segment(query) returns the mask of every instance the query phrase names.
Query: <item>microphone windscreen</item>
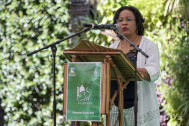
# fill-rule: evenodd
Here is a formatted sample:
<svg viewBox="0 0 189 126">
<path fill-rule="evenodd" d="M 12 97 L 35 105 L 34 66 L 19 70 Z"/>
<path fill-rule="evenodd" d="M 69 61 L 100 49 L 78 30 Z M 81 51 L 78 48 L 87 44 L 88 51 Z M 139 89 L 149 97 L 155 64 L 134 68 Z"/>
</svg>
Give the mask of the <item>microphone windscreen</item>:
<svg viewBox="0 0 189 126">
<path fill-rule="evenodd" d="M 117 30 L 119 30 L 120 27 L 119 24 L 115 24 Z"/>
</svg>

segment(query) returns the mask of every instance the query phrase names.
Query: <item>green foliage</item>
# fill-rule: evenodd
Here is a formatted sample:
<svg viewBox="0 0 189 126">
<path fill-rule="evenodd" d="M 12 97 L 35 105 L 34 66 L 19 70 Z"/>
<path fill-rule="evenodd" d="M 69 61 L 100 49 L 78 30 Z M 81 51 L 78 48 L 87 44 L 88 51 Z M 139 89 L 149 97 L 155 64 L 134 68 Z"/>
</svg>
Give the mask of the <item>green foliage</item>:
<svg viewBox="0 0 189 126">
<path fill-rule="evenodd" d="M 172 123 L 176 123 L 176 124 L 181 126 L 185 125 L 189 125 L 188 117 L 189 119 L 189 106 L 188 108 L 189 100 L 189 84 L 188 86 L 189 80 L 187 79 L 189 76 L 189 45 L 187 33 L 188 28 L 185 26 L 189 25 L 185 22 L 180 21 L 180 19 L 176 18 L 174 20 L 174 24 L 171 26 L 175 26 L 174 27 L 170 33 L 171 38 L 169 41 L 172 45 L 172 49 L 169 49 L 166 55 L 166 57 L 170 57 L 168 58 L 163 60 L 167 61 L 165 68 L 166 67 L 170 68 L 166 70 L 167 74 L 169 74 L 171 79 L 172 79 L 172 86 L 166 89 L 169 91 L 169 94 L 165 96 L 166 101 L 167 99 L 167 104 L 164 106 L 166 107 L 171 119 L 170 121 L 170 125 L 172 125 Z M 182 34 L 177 34 L 177 33 L 181 33 Z"/>
<path fill-rule="evenodd" d="M 68 35 L 68 19 L 69 19 L 67 7 L 68 0 L 62 1 L 52 1 L 48 0 L 42 1 L 33 1 L 17 0 L 19 1 L 12 0 L 0 2 L 0 49 L 1 53 L 0 60 L 0 75 L 1 81 L 0 86 L 1 90 L 0 92 L 0 96 L 5 113 L 5 123 L 11 125 L 33 125 L 52 125 L 53 123 L 52 113 L 53 89 L 52 66 L 51 49 L 45 50 L 31 56 L 27 56 L 27 53 L 38 49 L 48 44 L 56 41 L 63 38 Z M 63 99 L 63 63 L 66 61 L 62 54 L 63 49 L 67 48 L 67 42 L 63 42 L 56 47 L 58 48 L 56 62 L 57 60 L 57 66 L 56 70 L 57 74 L 56 92 L 57 98 L 57 124 L 63 124 L 62 112 L 63 106 L 62 107 Z"/>
<path fill-rule="evenodd" d="M 189 100 L 189 85 L 188 87 L 189 80 L 187 79 L 189 76 L 188 71 L 189 73 L 189 44 L 188 39 L 189 41 L 188 35 L 189 31 L 188 22 L 188 16 L 186 17 L 185 13 L 176 10 L 185 10 L 186 7 L 187 9 L 187 3 L 184 9 L 183 3 L 186 1 L 184 0 L 183 0 L 179 2 L 181 3 L 174 4 L 174 6 L 173 10 L 168 13 L 168 16 L 170 20 L 170 24 L 168 27 L 169 32 L 167 33 L 168 39 L 168 43 L 165 43 L 164 45 L 166 49 L 166 52 L 162 53 L 163 57 L 163 60 L 166 62 L 162 65 L 164 66 L 164 70 L 167 74 L 169 76 L 163 77 L 166 81 L 169 80 L 168 84 L 172 84 L 166 89 L 169 93 L 164 97 L 167 102 L 164 106 L 165 107 L 167 112 L 170 117 L 169 125 L 189 126 L 189 120 L 188 122 L 189 114 L 189 106 L 188 108 Z"/>
<path fill-rule="evenodd" d="M 69 0 L 60 1 L 62 0 L 35 0 L 31 1 L 19 0 L 11 0 L 7 1 L 0 1 L 0 52 L 0 96 L 5 113 L 5 123 L 11 125 L 49 125 L 53 124 L 52 106 L 53 98 L 53 89 L 52 62 L 51 51 L 50 49 L 39 52 L 31 56 L 27 56 L 27 53 L 39 49 L 46 45 L 56 41 L 62 39 L 71 34 L 68 28 L 69 20 L 68 7 L 67 7 Z M 83 21 L 100 24 L 109 24 L 113 23 L 113 15 L 116 10 L 123 5 L 132 5 L 138 8 L 141 12 L 145 19 L 145 35 L 154 41 L 158 45 L 160 53 L 160 57 L 162 75 L 160 79 L 163 79 L 162 86 L 159 88 L 165 101 L 162 104 L 170 118 L 169 125 L 189 125 L 188 117 L 189 113 L 189 87 L 188 83 L 189 71 L 189 61 L 188 22 L 185 13 L 175 12 L 169 11 L 174 9 L 169 9 L 172 5 L 168 6 L 166 2 L 162 0 L 134 0 L 130 1 L 120 0 L 109 1 L 109 0 L 99 1 L 97 8 L 97 11 L 91 10 L 93 14 L 92 19 L 88 18 Z M 68 48 L 67 41 L 65 41 L 57 46 L 58 50 L 56 60 L 56 74 L 57 118 L 57 125 L 64 125 L 71 123 L 65 121 L 62 113 L 63 101 L 63 63 L 67 62 L 63 54 L 63 49 Z M 92 30 L 86 34 L 82 34 L 81 38 L 90 40 L 102 45 L 108 46 L 113 38 L 102 35 L 100 30 Z M 181 3 L 188 3 L 187 0 L 182 0 Z M 172 4 L 171 0 L 167 1 Z M 185 10 L 188 10 L 186 5 Z"/>
</svg>

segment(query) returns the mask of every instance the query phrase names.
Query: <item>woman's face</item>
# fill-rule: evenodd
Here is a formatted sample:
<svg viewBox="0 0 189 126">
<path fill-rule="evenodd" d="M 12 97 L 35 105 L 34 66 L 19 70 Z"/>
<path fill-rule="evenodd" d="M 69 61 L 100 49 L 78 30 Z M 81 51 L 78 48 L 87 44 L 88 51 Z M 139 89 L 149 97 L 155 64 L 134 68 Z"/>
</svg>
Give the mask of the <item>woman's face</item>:
<svg viewBox="0 0 189 126">
<path fill-rule="evenodd" d="M 126 36 L 130 36 L 131 34 L 131 36 L 136 34 L 136 29 L 137 29 L 135 16 L 134 15 L 132 11 L 128 10 L 122 10 L 119 15 L 118 19 L 116 20 L 117 24 L 119 24 L 120 27 L 119 32 Z"/>
</svg>

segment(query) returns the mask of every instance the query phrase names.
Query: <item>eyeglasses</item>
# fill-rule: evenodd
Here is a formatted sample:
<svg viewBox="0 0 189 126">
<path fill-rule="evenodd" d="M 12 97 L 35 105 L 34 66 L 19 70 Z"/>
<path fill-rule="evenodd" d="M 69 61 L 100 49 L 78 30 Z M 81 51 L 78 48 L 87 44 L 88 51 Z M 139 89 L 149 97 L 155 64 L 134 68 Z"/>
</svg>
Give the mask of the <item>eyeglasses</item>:
<svg viewBox="0 0 189 126">
<path fill-rule="evenodd" d="M 125 19 L 126 21 L 130 22 L 135 20 L 137 20 L 131 17 L 126 17 Z M 122 23 L 124 20 L 123 18 L 119 18 L 121 19 L 117 19 L 116 22 L 118 23 Z"/>
</svg>

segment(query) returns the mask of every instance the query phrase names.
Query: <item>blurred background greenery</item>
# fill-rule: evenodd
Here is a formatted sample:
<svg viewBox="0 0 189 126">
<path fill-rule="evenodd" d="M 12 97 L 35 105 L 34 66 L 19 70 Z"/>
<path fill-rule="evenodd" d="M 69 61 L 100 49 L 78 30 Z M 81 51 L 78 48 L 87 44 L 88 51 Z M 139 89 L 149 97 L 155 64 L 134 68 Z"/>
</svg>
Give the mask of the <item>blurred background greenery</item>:
<svg viewBox="0 0 189 126">
<path fill-rule="evenodd" d="M 29 126 L 42 125 L 46 126 L 53 125 L 53 88 L 52 63 L 51 50 L 49 49 L 43 51 L 28 57 L 27 53 L 41 48 L 46 45 L 66 37 L 83 29 L 82 24 L 83 23 L 109 24 L 113 23 L 113 16 L 115 11 L 120 7 L 124 5 L 131 5 L 137 7 L 141 12 L 145 19 L 145 35 L 155 42 L 159 48 L 161 63 L 161 76 L 157 82 L 157 92 L 161 113 L 161 126 L 189 126 L 189 51 L 189 40 L 188 36 L 189 30 L 189 0 L 110 0 L 34 0 L 1 0 L 0 3 L 0 87 L 0 122 L 2 125 L 2 115 L 4 115 L 4 125 Z M 95 42 L 100 45 L 109 46 L 111 41 L 114 41 L 111 36 L 105 36 L 98 30 L 91 30 L 91 31 L 57 45 L 56 72 L 57 120 L 56 124 L 62 126 L 71 124 L 71 122 L 66 121 L 63 112 L 63 63 L 68 62 L 63 54 L 63 50 L 71 48 L 82 38 Z M 86 123 L 82 125 L 90 125 L 90 123 Z"/>
</svg>

